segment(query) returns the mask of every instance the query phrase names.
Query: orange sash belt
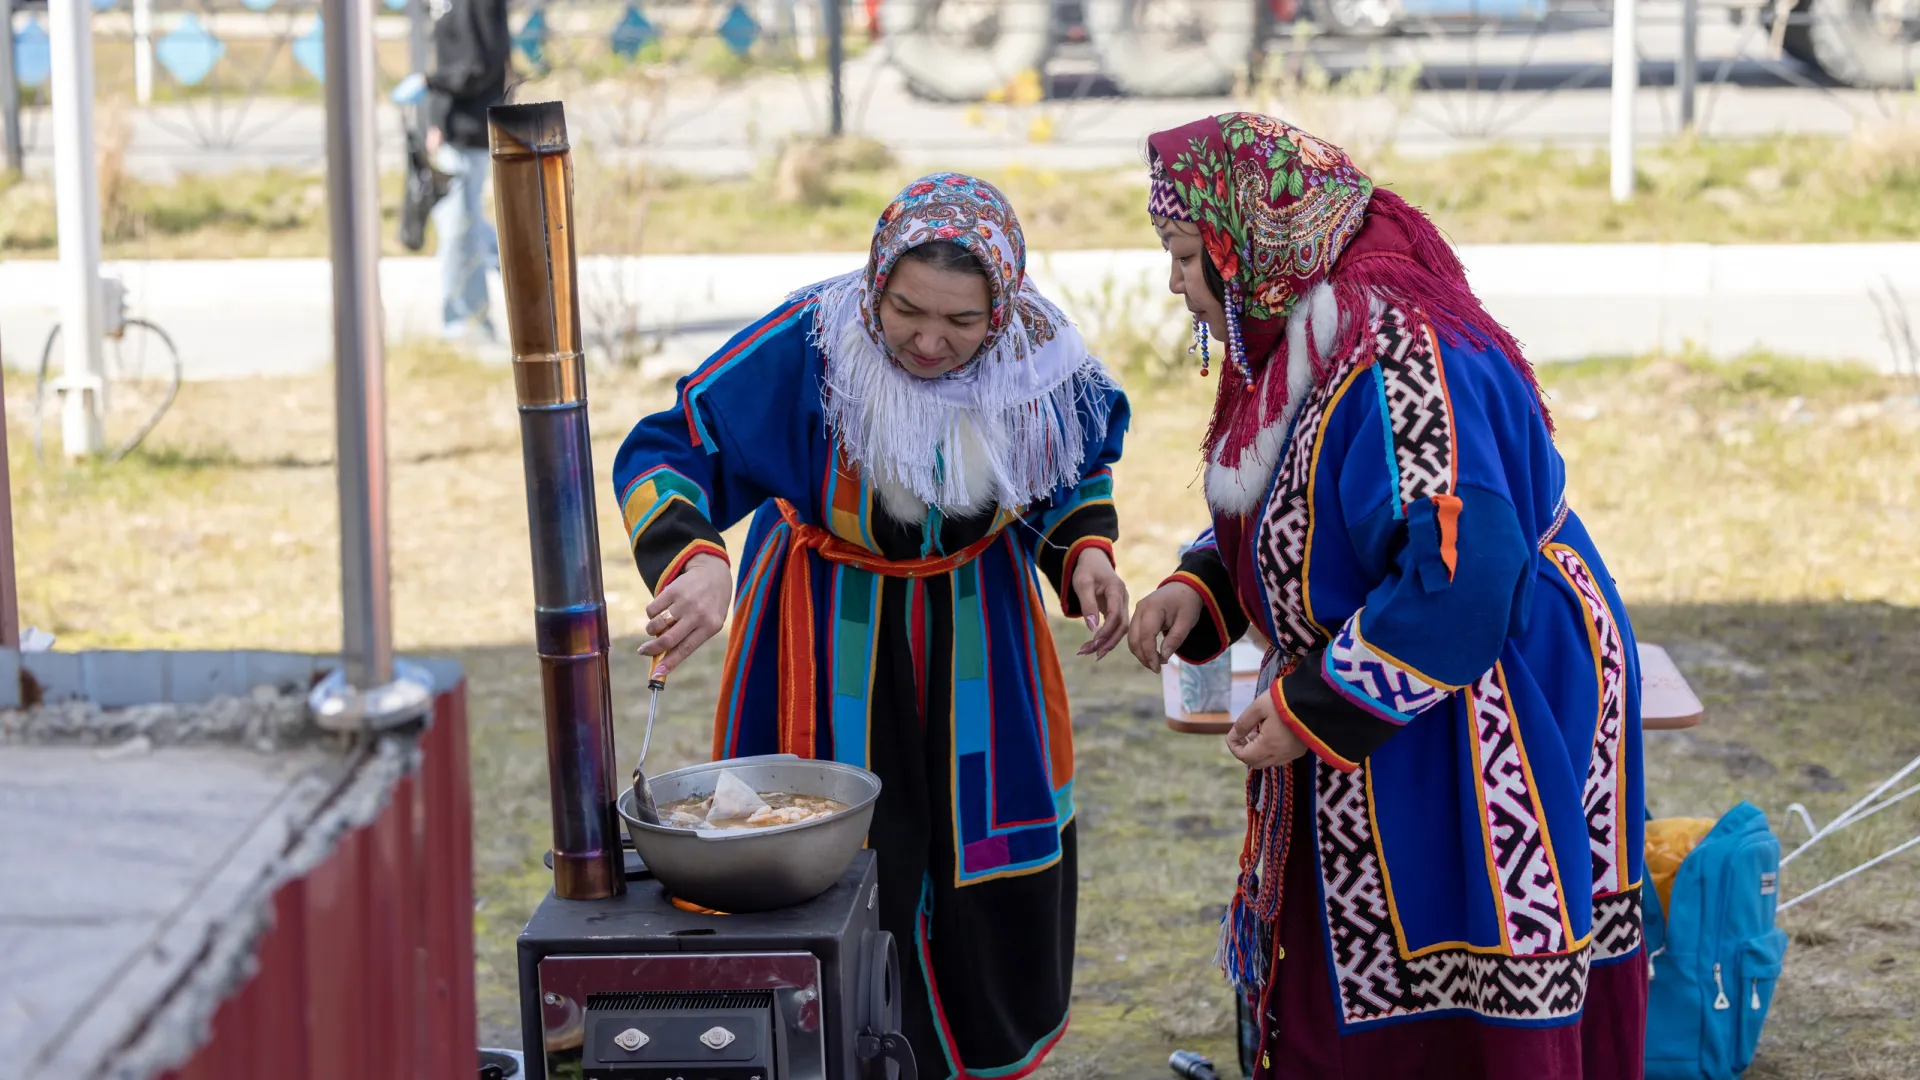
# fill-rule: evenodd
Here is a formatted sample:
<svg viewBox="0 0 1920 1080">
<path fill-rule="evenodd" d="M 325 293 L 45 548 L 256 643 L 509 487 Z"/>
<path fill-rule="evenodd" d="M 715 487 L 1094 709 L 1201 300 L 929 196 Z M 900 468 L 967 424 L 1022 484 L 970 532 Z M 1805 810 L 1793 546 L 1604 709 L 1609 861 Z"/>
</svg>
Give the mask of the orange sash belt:
<svg viewBox="0 0 1920 1080">
<path fill-rule="evenodd" d="M 997 530 L 954 554 L 906 560 L 888 560 L 823 528 L 801 521 L 797 510 L 785 500 L 775 500 L 789 531 L 779 602 L 779 645 L 778 693 L 779 751 L 811 758 L 814 753 L 817 724 L 817 677 L 814 607 L 808 558 L 811 553 L 829 562 L 889 577 L 915 579 L 944 575 L 980 557 L 1000 536 Z"/>
</svg>

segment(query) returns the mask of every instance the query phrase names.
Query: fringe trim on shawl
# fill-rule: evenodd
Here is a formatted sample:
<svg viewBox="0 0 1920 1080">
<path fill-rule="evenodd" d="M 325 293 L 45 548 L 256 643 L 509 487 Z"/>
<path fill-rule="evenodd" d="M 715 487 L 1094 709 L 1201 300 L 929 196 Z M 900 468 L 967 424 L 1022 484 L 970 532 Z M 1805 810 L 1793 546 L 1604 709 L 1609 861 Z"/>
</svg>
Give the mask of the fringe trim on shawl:
<svg viewBox="0 0 1920 1080">
<path fill-rule="evenodd" d="M 1492 348 L 1502 353 L 1532 389 L 1535 405 L 1550 433 L 1555 429 L 1533 367 L 1512 335 L 1488 313 L 1470 287 L 1457 254 L 1426 215 L 1389 190 L 1376 188 L 1367 211 L 1396 225 L 1409 245 L 1404 251 L 1362 252 L 1337 264 L 1326 284 L 1333 291 L 1337 333 L 1329 344 L 1324 334 L 1325 315 L 1316 312 L 1312 317 L 1314 332 L 1306 335 L 1315 386 L 1324 381 L 1338 363 L 1362 350 L 1374 303 L 1383 301 L 1424 318 L 1447 344 Z M 1266 417 L 1283 415 L 1296 396 L 1286 380 L 1262 378 L 1257 394 L 1248 395 L 1238 384 L 1223 377 L 1203 447 L 1208 461 L 1235 468 L 1253 448 Z M 1290 352 L 1299 347 L 1299 340 L 1289 331 L 1263 369 L 1290 364 Z M 1295 308 L 1311 306 L 1318 287 Z"/>
<path fill-rule="evenodd" d="M 1335 341 L 1338 316 L 1333 289 L 1323 283 L 1314 287 L 1290 312 L 1281 353 L 1262 372 L 1257 394 L 1262 406 L 1259 415 L 1247 418 L 1260 426 L 1251 441 L 1242 446 L 1236 459 L 1229 463 L 1226 446 L 1212 446 L 1206 464 L 1204 491 L 1210 508 L 1231 515 L 1250 515 L 1266 496 L 1285 446 L 1289 426 L 1319 377 L 1309 360 L 1311 356 L 1328 353 Z M 1277 391 L 1267 383 L 1284 383 Z"/>
<path fill-rule="evenodd" d="M 972 361 L 941 379 L 923 380 L 901 370 L 868 332 L 862 310 L 865 294 L 864 272 L 854 272 L 799 291 L 794 298 L 813 296 L 819 305 L 809 339 L 827 357 L 823 401 L 827 424 L 866 476 L 897 484 L 944 513 L 963 513 L 976 508 L 979 483 L 968 473 L 982 458 L 965 452 L 966 427 L 973 427 L 1000 506 L 1021 509 L 1081 482 L 1087 442 L 1106 438 L 1110 393 L 1119 387 L 1061 311 L 1030 287 L 1023 288 L 1007 328 Z M 1028 320 L 1050 323 L 1051 338 L 1036 346 L 1029 340 Z"/>
<path fill-rule="evenodd" d="M 1408 312 L 1422 315 L 1447 343 L 1495 349 L 1504 355 L 1531 388 L 1537 409 L 1551 434 L 1554 426 L 1534 370 L 1515 338 L 1488 313 L 1471 289 L 1456 253 L 1423 212 L 1389 190 L 1375 189 L 1368 210 L 1396 224 L 1410 244 L 1409 252 L 1362 253 L 1337 269 L 1333 282 L 1343 318 L 1340 339 L 1329 357 L 1315 357 L 1316 369 L 1323 378 L 1334 357 L 1344 357 L 1361 347 L 1366 320 L 1344 318 L 1367 310 L 1370 299 L 1375 295 Z"/>
</svg>

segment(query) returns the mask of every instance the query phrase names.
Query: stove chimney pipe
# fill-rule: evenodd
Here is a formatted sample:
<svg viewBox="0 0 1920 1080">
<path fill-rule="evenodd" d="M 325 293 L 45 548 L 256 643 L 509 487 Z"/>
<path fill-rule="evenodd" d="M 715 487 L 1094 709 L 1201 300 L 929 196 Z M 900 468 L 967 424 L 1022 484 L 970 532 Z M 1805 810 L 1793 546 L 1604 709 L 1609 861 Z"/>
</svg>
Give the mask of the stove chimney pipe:
<svg viewBox="0 0 1920 1080">
<path fill-rule="evenodd" d="M 555 892 L 567 900 L 602 899 L 624 893 L 608 660 L 608 632 L 602 582 L 573 236 L 571 156 L 561 102 L 493 106 L 488 113 L 501 265 L 523 446 L 536 608 L 536 642 L 542 671 L 553 822 Z"/>
</svg>

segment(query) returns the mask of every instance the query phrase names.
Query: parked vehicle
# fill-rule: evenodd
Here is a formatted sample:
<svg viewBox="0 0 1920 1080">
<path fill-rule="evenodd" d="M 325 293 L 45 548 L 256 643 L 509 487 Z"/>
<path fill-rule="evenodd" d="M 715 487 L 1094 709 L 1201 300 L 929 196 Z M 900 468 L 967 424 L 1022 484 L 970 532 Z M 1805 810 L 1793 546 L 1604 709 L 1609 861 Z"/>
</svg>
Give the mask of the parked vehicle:
<svg viewBox="0 0 1920 1080">
<path fill-rule="evenodd" d="M 1762 24 L 1778 35 L 1785 53 L 1816 68 L 1845 86 L 1879 89 L 1915 89 L 1920 86 L 1920 50 L 1915 47 L 1920 38 L 1920 0 L 1796 0 L 1783 30 L 1774 28 L 1772 4 L 1758 9 Z"/>
<path fill-rule="evenodd" d="M 1444 33 L 1484 29 L 1490 24 L 1550 26 L 1564 17 L 1574 26 L 1609 17 L 1611 0 L 868 0 L 876 21 L 913 93 L 941 101 L 979 101 L 1024 71 L 1043 69 L 1050 59 L 1077 53 L 1091 57 L 1102 75 L 1125 94 L 1156 97 L 1213 96 L 1227 93 L 1261 48 L 1297 18 L 1310 19 L 1323 34 L 1348 39 L 1378 38 L 1401 32 Z M 1784 51 L 1841 84 L 1863 88 L 1913 88 L 1920 69 L 1920 0 L 1788 0 L 1795 4 L 1782 34 Z M 1774 0 L 1759 0 L 1745 10 L 1772 28 Z"/>
</svg>

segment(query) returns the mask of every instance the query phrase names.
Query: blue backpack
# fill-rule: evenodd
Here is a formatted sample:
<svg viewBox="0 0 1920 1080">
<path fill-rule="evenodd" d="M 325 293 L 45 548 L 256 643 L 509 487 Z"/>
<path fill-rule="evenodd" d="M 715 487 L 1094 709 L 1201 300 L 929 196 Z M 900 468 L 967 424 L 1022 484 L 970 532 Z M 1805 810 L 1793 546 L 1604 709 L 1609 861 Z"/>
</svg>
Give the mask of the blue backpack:
<svg viewBox="0 0 1920 1080">
<path fill-rule="evenodd" d="M 1788 939 L 1775 925 L 1781 848 L 1762 811 L 1745 800 L 1724 815 L 1679 866 L 1670 893 L 1670 911 L 1664 913 L 1650 878 L 1644 889 L 1646 940 L 1651 961 L 1646 1042 L 1646 1080 L 1734 1080 L 1750 1067 L 1782 967 Z"/>
</svg>

